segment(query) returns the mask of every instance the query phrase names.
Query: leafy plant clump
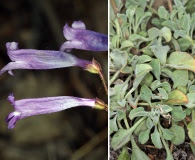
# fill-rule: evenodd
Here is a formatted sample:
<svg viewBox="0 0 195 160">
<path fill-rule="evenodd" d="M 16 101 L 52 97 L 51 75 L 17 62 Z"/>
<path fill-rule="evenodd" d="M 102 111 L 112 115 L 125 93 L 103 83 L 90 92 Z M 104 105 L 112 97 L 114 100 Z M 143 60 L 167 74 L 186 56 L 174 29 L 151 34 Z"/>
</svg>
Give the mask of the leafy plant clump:
<svg viewBox="0 0 195 160">
<path fill-rule="evenodd" d="M 194 38 L 195 24 L 195 13 L 191 12 L 189 3 L 185 3 L 181 0 L 174 0 L 174 5 L 169 4 L 168 10 L 163 5 L 156 10 L 152 8 L 154 1 L 140 0 L 126 0 L 126 2 L 119 0 L 111 0 L 110 3 L 110 47 L 111 51 L 110 56 L 110 123 L 111 147 L 120 154 L 118 159 L 126 159 L 137 160 L 141 159 L 146 160 L 150 159 L 148 153 L 141 151 L 145 148 L 161 149 L 166 152 L 166 160 L 174 160 L 173 148 L 186 142 L 190 145 L 191 150 L 195 155 L 195 61 L 195 42 Z"/>
</svg>

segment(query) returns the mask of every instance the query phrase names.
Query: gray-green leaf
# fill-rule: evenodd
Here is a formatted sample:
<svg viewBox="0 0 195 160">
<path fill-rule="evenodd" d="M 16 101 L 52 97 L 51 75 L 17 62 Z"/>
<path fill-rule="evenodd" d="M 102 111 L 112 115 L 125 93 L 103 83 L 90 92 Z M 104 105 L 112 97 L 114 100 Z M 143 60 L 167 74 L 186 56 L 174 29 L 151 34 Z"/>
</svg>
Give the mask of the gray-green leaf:
<svg viewBox="0 0 195 160">
<path fill-rule="evenodd" d="M 150 48 L 154 54 L 159 60 L 162 64 L 165 64 L 167 59 L 167 54 L 170 49 L 170 47 L 168 45 L 164 46 L 161 45 L 163 44 L 157 44 L 150 47 Z"/>
<path fill-rule="evenodd" d="M 172 36 L 171 30 L 167 27 L 166 26 L 161 29 L 162 34 L 166 41 L 167 42 L 169 42 L 171 40 Z"/>
<path fill-rule="evenodd" d="M 152 67 L 148 64 L 138 64 L 136 65 L 135 74 L 136 76 L 134 81 L 133 84 L 133 88 L 127 93 L 125 97 L 128 97 L 129 95 L 130 94 L 136 89 L 145 76 L 146 74 L 152 70 Z"/>
<path fill-rule="evenodd" d="M 174 136 L 174 134 L 168 129 L 164 129 L 162 126 L 161 130 L 163 134 L 163 138 L 167 140 L 171 140 Z"/>
<path fill-rule="evenodd" d="M 149 137 L 150 129 L 146 129 L 148 130 L 143 131 L 139 134 L 139 138 L 138 139 L 141 144 L 145 144 L 149 139 Z"/>
<path fill-rule="evenodd" d="M 151 104 L 152 92 L 146 85 L 145 85 L 141 87 L 140 95 L 140 99 L 144 100 L 145 101 L 150 104 Z"/>
<path fill-rule="evenodd" d="M 152 71 L 157 80 L 161 81 L 160 80 L 161 69 L 160 62 L 158 59 L 157 59 L 152 59 L 152 62 L 151 60 L 150 64 L 153 69 Z"/>
<path fill-rule="evenodd" d="M 195 121 L 191 121 L 187 126 L 189 138 L 194 142 L 195 142 L 195 135 L 194 137 L 195 133 Z"/>
<path fill-rule="evenodd" d="M 169 130 L 174 134 L 174 136 L 171 140 L 172 143 L 176 145 L 180 145 L 180 144 L 184 143 L 185 139 L 185 133 L 184 128 L 175 124 L 173 125 L 172 126 Z"/>
<path fill-rule="evenodd" d="M 139 148 L 135 142 L 135 140 L 133 139 L 131 140 L 132 146 L 132 151 L 131 160 L 150 160 L 148 156 Z"/>
<path fill-rule="evenodd" d="M 118 130 L 117 121 L 116 123 L 117 116 L 113 117 L 115 118 L 110 119 L 110 133 L 111 131 L 110 135 L 113 131 L 117 131 Z"/>
<path fill-rule="evenodd" d="M 175 70 L 172 75 L 171 79 L 172 79 L 174 84 L 173 87 L 174 88 L 178 87 L 179 86 L 186 86 L 188 83 L 188 71 L 186 70 Z"/>
<path fill-rule="evenodd" d="M 172 108 L 172 112 L 171 110 L 172 116 L 172 117 L 174 120 L 175 121 L 179 121 L 183 120 L 186 116 L 185 110 L 184 112 L 181 106 L 175 106 L 173 107 Z"/>
<path fill-rule="evenodd" d="M 168 95 L 166 91 L 162 88 L 158 88 L 159 94 L 160 92 L 160 97 L 165 100 L 169 99 L 168 98 Z"/>
<path fill-rule="evenodd" d="M 161 105 L 161 106 L 163 113 L 167 113 L 172 111 L 172 108 L 170 106 L 166 105 Z"/>
<path fill-rule="evenodd" d="M 154 125 L 153 121 L 149 118 L 151 117 L 148 117 L 146 121 L 146 126 L 147 124 L 148 129 L 151 129 Z"/>
<path fill-rule="evenodd" d="M 151 135 L 151 139 L 153 143 L 157 148 L 161 149 L 162 147 L 162 143 L 160 137 L 160 135 L 157 129 L 157 128 L 156 126 L 154 131 Z"/>
<path fill-rule="evenodd" d="M 128 151 L 127 147 L 123 147 L 122 151 L 119 156 L 117 160 L 129 160 L 130 159 L 130 155 Z"/>
<path fill-rule="evenodd" d="M 192 92 L 187 94 L 188 102 L 188 103 L 184 105 L 189 108 L 194 108 L 195 106 L 195 92 Z"/>
<path fill-rule="evenodd" d="M 134 130 L 130 129 L 125 130 L 127 129 L 119 129 L 114 135 L 112 138 L 111 143 L 112 148 L 115 150 L 117 150 L 123 146 L 130 141 L 130 136 L 131 138 L 132 132 Z"/>
<path fill-rule="evenodd" d="M 169 14 L 167 10 L 166 10 L 164 6 L 160 6 L 158 10 L 158 14 L 160 18 L 167 19 L 169 18 Z"/>
<path fill-rule="evenodd" d="M 145 111 L 143 107 L 137 107 L 139 108 L 132 109 L 129 115 L 129 117 L 131 120 L 135 118 L 136 117 L 143 116 L 147 116 L 148 114 L 149 113 Z"/>
<path fill-rule="evenodd" d="M 172 52 L 168 59 L 168 66 L 176 69 L 182 69 L 189 70 L 195 72 L 195 59 L 189 54 L 185 52 Z"/>
</svg>

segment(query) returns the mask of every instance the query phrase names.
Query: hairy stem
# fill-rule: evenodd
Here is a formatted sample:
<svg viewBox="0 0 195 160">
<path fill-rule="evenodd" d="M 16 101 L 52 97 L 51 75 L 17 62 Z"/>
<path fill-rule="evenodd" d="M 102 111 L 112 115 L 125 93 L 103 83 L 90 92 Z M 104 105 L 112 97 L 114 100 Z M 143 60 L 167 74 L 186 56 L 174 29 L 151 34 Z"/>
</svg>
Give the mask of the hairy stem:
<svg viewBox="0 0 195 160">
<path fill-rule="evenodd" d="M 119 14 L 119 9 L 118 9 L 114 0 L 110 0 L 110 4 L 113 10 L 115 15 L 117 18 L 121 26 L 122 22 L 122 20 L 121 19 L 117 17 L 118 12 Z"/>
<path fill-rule="evenodd" d="M 102 72 L 102 70 L 100 70 L 99 73 L 98 73 L 102 81 L 106 94 L 108 95 L 108 90 L 107 86 L 106 81 Z"/>
<path fill-rule="evenodd" d="M 110 0 L 110 4 L 116 16 L 117 14 L 118 12 L 119 14 L 118 8 L 117 8 L 114 0 Z"/>
<path fill-rule="evenodd" d="M 157 15 L 158 15 L 158 12 L 150 6 L 148 5 L 147 4 L 147 8 L 153 13 Z"/>
<path fill-rule="evenodd" d="M 119 75 L 120 74 L 120 70 L 118 70 L 113 76 L 110 80 L 110 85 L 114 82 Z"/>
</svg>

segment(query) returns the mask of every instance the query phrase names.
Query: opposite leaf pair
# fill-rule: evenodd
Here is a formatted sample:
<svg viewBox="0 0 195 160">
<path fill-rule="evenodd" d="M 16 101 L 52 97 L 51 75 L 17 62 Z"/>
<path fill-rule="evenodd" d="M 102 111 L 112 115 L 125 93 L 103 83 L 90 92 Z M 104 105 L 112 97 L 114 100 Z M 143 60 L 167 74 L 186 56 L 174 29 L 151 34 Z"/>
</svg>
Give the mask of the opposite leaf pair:
<svg viewBox="0 0 195 160">
<path fill-rule="evenodd" d="M 38 69 L 36 70 L 45 69 L 51 69 L 67 67 L 74 66 L 79 66 L 92 73 L 100 73 L 101 69 L 98 63 L 94 59 L 92 62 L 78 58 L 70 54 L 63 52 L 64 50 L 69 51 L 74 48 L 78 49 L 94 51 L 104 51 L 108 50 L 108 36 L 96 32 L 90 31 L 85 29 L 85 24 L 80 21 L 72 23 L 72 29 L 66 24 L 63 32 L 65 37 L 68 41 L 62 44 L 60 51 L 41 50 L 29 49 L 18 49 L 18 43 L 14 42 L 9 42 L 6 44 L 7 50 L 8 55 L 12 61 L 5 66 L 0 72 L 0 75 L 7 71 L 9 74 L 13 75 L 12 70 L 15 69 Z M 15 111 L 11 113 L 7 116 L 6 121 L 8 124 L 8 128 L 11 129 L 15 127 L 17 120 L 30 116 L 42 114 L 46 114 L 56 112 L 67 109 L 72 107 L 81 106 L 89 106 L 98 109 L 103 109 L 107 110 L 107 105 L 98 99 L 91 99 L 72 97 L 68 96 L 54 97 L 39 98 L 31 99 L 26 99 L 14 101 L 14 97 L 12 93 L 8 97 L 8 99 L 14 107 Z"/>
</svg>

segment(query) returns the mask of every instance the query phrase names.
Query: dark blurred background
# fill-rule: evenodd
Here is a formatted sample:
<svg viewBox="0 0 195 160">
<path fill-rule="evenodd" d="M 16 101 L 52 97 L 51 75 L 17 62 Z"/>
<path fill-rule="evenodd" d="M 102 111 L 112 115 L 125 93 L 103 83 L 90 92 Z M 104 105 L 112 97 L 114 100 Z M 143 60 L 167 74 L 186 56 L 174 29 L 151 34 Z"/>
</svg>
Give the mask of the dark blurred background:
<svg viewBox="0 0 195 160">
<path fill-rule="evenodd" d="M 98 76 L 85 71 L 78 67 L 67 68 L 51 70 L 14 70 L 14 76 L 10 76 L 7 72 L 0 76 L 0 160 L 64 160 L 68 159 L 99 160 L 107 159 L 108 148 L 107 127 L 107 112 L 92 109 L 88 107 L 77 107 L 60 112 L 47 115 L 40 115 L 23 119 L 17 122 L 16 127 L 12 130 L 8 130 L 5 121 L 6 115 L 14 110 L 7 100 L 8 93 L 14 93 L 15 99 L 47 97 L 50 96 L 73 96 L 89 98 L 93 98 L 98 97 L 107 103 L 107 97 L 105 93 L 100 79 Z M 63 34 L 63 26 L 67 23 L 71 26 L 72 22 L 76 20 L 82 20 L 86 25 L 87 29 L 107 34 L 108 16 L 108 2 L 104 0 L 95 1 L 87 0 L 16 0 L 0 0 L 0 69 L 10 61 L 5 46 L 6 42 L 10 42 L 15 41 L 19 43 L 19 48 L 37 49 L 46 50 L 59 50 L 60 45 L 65 41 Z M 95 52 L 76 50 L 71 52 L 78 57 L 90 60 L 94 57 L 101 65 L 107 80 L 107 52 Z"/>
</svg>

